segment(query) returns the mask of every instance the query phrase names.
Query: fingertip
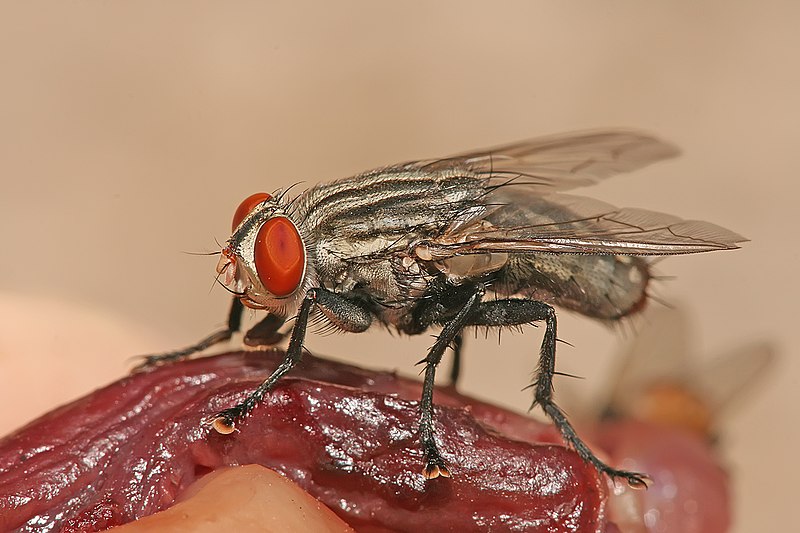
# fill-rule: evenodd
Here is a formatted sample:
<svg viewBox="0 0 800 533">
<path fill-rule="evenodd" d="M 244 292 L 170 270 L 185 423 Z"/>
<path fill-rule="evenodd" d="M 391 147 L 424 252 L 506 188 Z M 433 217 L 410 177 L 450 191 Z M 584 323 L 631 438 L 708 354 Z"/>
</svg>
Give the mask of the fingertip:
<svg viewBox="0 0 800 533">
<path fill-rule="evenodd" d="M 216 532 L 228 529 L 242 532 L 300 532 L 315 531 L 333 533 L 354 532 L 351 528 L 328 508 L 291 481 L 274 471 L 258 465 L 247 465 L 238 467 L 224 468 L 208 474 L 187 489 L 176 504 L 166 510 L 113 529 L 120 533 L 131 533 L 155 531 L 168 531 Z"/>
</svg>

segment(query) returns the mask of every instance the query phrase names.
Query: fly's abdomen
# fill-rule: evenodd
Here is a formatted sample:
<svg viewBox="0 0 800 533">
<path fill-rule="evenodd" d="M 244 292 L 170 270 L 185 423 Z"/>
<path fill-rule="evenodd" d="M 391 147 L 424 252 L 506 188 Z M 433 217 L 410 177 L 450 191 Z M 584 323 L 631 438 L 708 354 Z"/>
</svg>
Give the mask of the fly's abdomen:
<svg viewBox="0 0 800 533">
<path fill-rule="evenodd" d="M 551 303 L 563 308 L 569 309 L 590 317 L 606 320 L 615 320 L 640 310 L 646 302 L 646 290 L 650 277 L 648 263 L 639 257 L 612 255 L 590 255 L 530 253 L 526 254 L 513 254 L 505 268 L 501 271 L 497 286 L 498 292 L 517 294 Z"/>
</svg>

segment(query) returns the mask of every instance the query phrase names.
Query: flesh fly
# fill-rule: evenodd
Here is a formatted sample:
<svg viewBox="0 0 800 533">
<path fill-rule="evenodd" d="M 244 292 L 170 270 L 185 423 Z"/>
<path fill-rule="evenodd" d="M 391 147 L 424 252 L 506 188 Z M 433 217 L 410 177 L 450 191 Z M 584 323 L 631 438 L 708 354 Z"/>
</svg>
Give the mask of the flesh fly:
<svg viewBox="0 0 800 533">
<path fill-rule="evenodd" d="M 308 324 L 320 321 L 345 332 L 363 333 L 375 322 L 412 336 L 439 327 L 441 331 L 421 364 L 425 365 L 419 432 L 424 459 L 423 475 L 428 479 L 451 475 L 434 438 L 433 397 L 435 370 L 448 346 L 453 346 L 458 362 L 462 331 L 469 326 L 508 327 L 543 321 L 546 325 L 533 391 L 535 405 L 540 406 L 579 455 L 602 472 L 641 487 L 646 476 L 606 466 L 583 442 L 552 398 L 557 326 L 553 304 L 601 320 L 617 320 L 643 308 L 651 275 L 645 256 L 683 254 L 737 248 L 744 238 L 719 226 L 640 209 L 618 208 L 596 200 L 563 193 L 677 155 L 676 148 L 647 135 L 623 131 L 572 134 L 536 139 L 444 158 L 403 163 L 316 186 L 291 197 L 288 191 L 253 194 L 236 209 L 231 232 L 217 267 L 220 282 L 235 296 L 226 328 L 185 349 L 146 358 L 145 366 L 180 359 L 231 337 L 240 327 L 243 306 L 268 312 L 266 318 L 247 333 L 244 341 L 252 346 L 275 343 L 282 336 L 277 332 L 286 319 L 294 318 L 285 359 L 266 380 L 242 402 L 213 416 L 211 426 L 227 434 L 301 358 Z"/>
</svg>

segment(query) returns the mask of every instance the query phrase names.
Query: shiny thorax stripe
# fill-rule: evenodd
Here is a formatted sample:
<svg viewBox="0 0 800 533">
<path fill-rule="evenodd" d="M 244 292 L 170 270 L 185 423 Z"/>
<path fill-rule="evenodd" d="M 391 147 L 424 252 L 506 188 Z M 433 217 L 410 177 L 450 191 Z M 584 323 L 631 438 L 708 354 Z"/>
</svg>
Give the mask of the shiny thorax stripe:
<svg viewBox="0 0 800 533">
<path fill-rule="evenodd" d="M 321 185 L 310 189 L 298 199 L 298 216 L 319 230 L 345 230 L 352 234 L 370 233 L 374 236 L 390 235 L 416 228 L 447 226 L 464 209 L 472 205 L 486 192 L 483 186 L 486 181 L 466 171 L 426 172 L 401 169 L 386 169 Z"/>
</svg>

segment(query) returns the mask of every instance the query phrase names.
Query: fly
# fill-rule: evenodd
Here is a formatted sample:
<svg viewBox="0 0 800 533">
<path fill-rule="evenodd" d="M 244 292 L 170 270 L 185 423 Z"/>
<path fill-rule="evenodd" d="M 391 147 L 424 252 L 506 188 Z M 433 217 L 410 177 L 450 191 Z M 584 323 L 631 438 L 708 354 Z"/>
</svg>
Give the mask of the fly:
<svg viewBox="0 0 800 533">
<path fill-rule="evenodd" d="M 253 194 L 236 209 L 230 238 L 221 252 L 217 278 L 235 295 L 226 328 L 185 349 L 147 358 L 144 366 L 181 359 L 230 338 L 240 327 L 243 306 L 268 312 L 266 318 L 245 335 L 245 344 L 264 345 L 277 342 L 283 321 L 294 318 L 285 359 L 244 401 L 213 416 L 211 426 L 226 434 L 301 360 L 308 323 L 322 322 L 341 331 L 361 333 L 376 322 L 410 336 L 441 327 L 439 335 L 421 363 L 425 365 L 418 434 L 424 456 L 423 476 L 428 479 L 451 475 L 435 441 L 433 395 L 436 368 L 449 345 L 456 351 L 453 378 L 457 377 L 462 331 L 469 327 L 507 327 L 542 322 L 546 325 L 534 384 L 534 404 L 541 407 L 578 455 L 612 478 L 624 478 L 633 486 L 645 486 L 646 475 L 612 468 L 598 458 L 580 438 L 553 398 L 557 326 L 553 304 L 599 320 L 616 321 L 643 308 L 651 275 L 646 257 L 735 249 L 745 238 L 719 226 L 640 209 L 622 208 L 564 192 L 677 155 L 675 147 L 644 134 L 619 130 L 570 134 L 536 139 L 439 159 L 403 163 L 315 186 L 291 198 L 287 192 Z"/>
</svg>

